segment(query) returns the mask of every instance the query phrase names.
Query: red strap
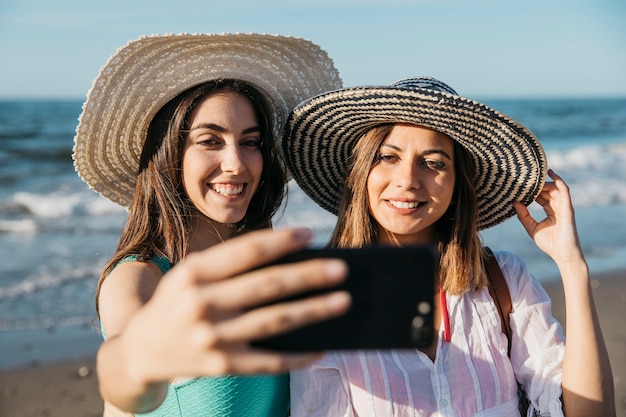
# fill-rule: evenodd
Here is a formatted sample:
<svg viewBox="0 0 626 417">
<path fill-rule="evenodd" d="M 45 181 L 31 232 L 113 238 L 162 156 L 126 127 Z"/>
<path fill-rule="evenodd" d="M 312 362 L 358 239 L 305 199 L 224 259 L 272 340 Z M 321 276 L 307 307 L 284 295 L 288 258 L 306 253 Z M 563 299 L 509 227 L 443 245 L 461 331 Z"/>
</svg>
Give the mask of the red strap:
<svg viewBox="0 0 626 417">
<path fill-rule="evenodd" d="M 444 290 L 440 290 L 440 304 L 442 311 L 443 315 L 444 331 L 444 341 L 450 343 L 451 339 L 450 320 L 447 305 L 446 293 Z"/>
</svg>

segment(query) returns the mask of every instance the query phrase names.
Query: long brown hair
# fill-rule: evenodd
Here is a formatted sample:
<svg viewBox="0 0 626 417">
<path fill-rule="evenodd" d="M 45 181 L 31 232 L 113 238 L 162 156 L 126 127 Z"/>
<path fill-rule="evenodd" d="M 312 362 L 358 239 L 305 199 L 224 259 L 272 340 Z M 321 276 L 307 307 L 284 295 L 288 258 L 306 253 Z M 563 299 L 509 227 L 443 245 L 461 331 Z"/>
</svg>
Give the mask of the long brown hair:
<svg viewBox="0 0 626 417">
<path fill-rule="evenodd" d="M 261 129 L 262 143 L 263 169 L 259 186 L 243 219 L 235 225 L 237 233 L 272 227 L 271 220 L 280 207 L 286 192 L 286 175 L 282 158 L 275 144 L 276 140 L 271 129 L 273 123 L 267 102 L 259 91 L 246 83 L 236 80 L 216 80 L 191 88 L 177 96 L 160 109 L 151 122 L 141 154 L 135 189 L 127 220 L 114 255 L 106 265 L 100 276 L 96 292 L 96 308 L 98 312 L 98 299 L 101 286 L 105 278 L 120 261 L 132 255 L 144 261 L 156 256 L 166 257 L 172 265 L 183 259 L 188 254 L 193 207 L 184 190 L 182 179 L 182 159 L 185 140 L 185 130 L 189 129 L 189 117 L 196 107 L 209 96 L 224 92 L 234 92 L 244 94 L 251 102 Z"/>
<path fill-rule="evenodd" d="M 483 263 L 483 251 L 477 225 L 477 204 L 474 183 L 475 172 L 471 158 L 465 149 L 453 140 L 456 178 L 454 191 L 451 203 L 445 214 L 436 222 L 437 244 L 440 255 L 439 280 L 442 288 L 452 294 L 460 294 L 467 291 L 482 289 L 487 283 Z M 339 209 L 338 220 L 328 246 L 339 247 L 359 247 L 375 245 L 379 241 L 377 221 L 370 215 L 368 202 L 367 181 L 370 172 L 376 161 L 376 156 L 380 147 L 393 128 L 394 124 L 384 124 L 372 128 L 361 137 L 354 148 L 346 170 L 347 174 Z"/>
</svg>

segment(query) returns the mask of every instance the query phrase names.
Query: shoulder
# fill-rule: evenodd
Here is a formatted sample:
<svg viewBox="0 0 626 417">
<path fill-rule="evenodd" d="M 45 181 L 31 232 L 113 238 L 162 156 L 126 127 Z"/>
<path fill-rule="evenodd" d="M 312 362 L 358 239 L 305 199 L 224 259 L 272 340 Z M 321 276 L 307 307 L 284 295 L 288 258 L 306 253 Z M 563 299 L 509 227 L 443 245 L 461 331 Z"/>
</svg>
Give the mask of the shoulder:
<svg viewBox="0 0 626 417">
<path fill-rule="evenodd" d="M 527 262 L 521 257 L 509 251 L 505 250 L 493 250 L 493 253 L 503 273 L 508 281 L 509 275 L 514 274 L 520 274 L 528 270 Z"/>
<path fill-rule="evenodd" d="M 133 262 L 148 263 L 153 264 L 159 267 L 159 268 L 163 273 L 167 273 L 172 267 L 172 265 L 169 260 L 165 257 L 160 255 L 154 255 L 147 259 L 143 259 L 138 255 L 129 255 L 122 259 L 115 267 L 117 267 L 122 264 L 128 262 Z"/>
<path fill-rule="evenodd" d="M 511 252 L 504 250 L 494 250 L 493 252 L 506 280 L 514 307 L 523 304 L 532 304 L 549 301 L 549 297 L 538 280 L 533 275 L 529 269 L 526 261 L 521 257 Z"/>
<path fill-rule="evenodd" d="M 160 256 L 155 256 L 145 261 L 140 259 L 136 256 L 127 256 L 118 263 L 111 271 L 102 284 L 101 293 L 101 297 L 106 295 L 106 293 L 111 292 L 115 295 L 115 298 L 126 295 L 135 296 L 144 304 L 150 298 L 162 276 L 172 267 L 167 258 Z"/>
<path fill-rule="evenodd" d="M 116 329 L 121 328 L 132 315 L 151 298 L 161 278 L 164 274 L 160 267 L 154 263 L 131 260 L 126 260 L 115 267 L 102 283 L 98 298 L 100 320 L 109 337 L 117 333 Z"/>
</svg>

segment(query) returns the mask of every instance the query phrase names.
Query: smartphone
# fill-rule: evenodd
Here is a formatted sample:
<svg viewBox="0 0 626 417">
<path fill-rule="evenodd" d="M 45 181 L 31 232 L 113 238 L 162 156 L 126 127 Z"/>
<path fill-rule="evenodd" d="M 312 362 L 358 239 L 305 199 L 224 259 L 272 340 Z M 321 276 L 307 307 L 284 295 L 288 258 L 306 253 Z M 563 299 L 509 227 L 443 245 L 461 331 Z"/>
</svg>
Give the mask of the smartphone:
<svg viewBox="0 0 626 417">
<path fill-rule="evenodd" d="M 303 293 L 285 300 L 301 299 L 312 295 L 339 289 L 348 291 L 352 297 L 351 309 L 342 316 L 306 326 L 290 332 L 254 342 L 253 346 L 266 349 L 286 351 L 310 351 L 360 349 L 395 349 L 425 347 L 433 342 L 434 285 L 438 262 L 437 251 L 431 246 L 417 246 L 389 247 L 384 246 L 355 249 L 323 248 L 307 249 L 288 255 L 273 264 L 281 264 L 316 258 L 342 258 L 348 263 L 349 275 L 343 283 L 333 288 Z"/>
</svg>

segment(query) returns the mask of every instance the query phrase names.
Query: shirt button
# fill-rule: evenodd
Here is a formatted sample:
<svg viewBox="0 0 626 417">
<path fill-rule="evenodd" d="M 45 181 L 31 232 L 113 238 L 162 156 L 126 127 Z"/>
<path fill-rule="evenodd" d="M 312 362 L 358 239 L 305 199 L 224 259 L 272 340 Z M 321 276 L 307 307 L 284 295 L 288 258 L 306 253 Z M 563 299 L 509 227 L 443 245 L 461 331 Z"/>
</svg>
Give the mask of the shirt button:
<svg viewBox="0 0 626 417">
<path fill-rule="evenodd" d="M 448 406 L 448 401 L 446 399 L 442 399 L 439 401 L 440 407 L 444 408 Z"/>
</svg>

